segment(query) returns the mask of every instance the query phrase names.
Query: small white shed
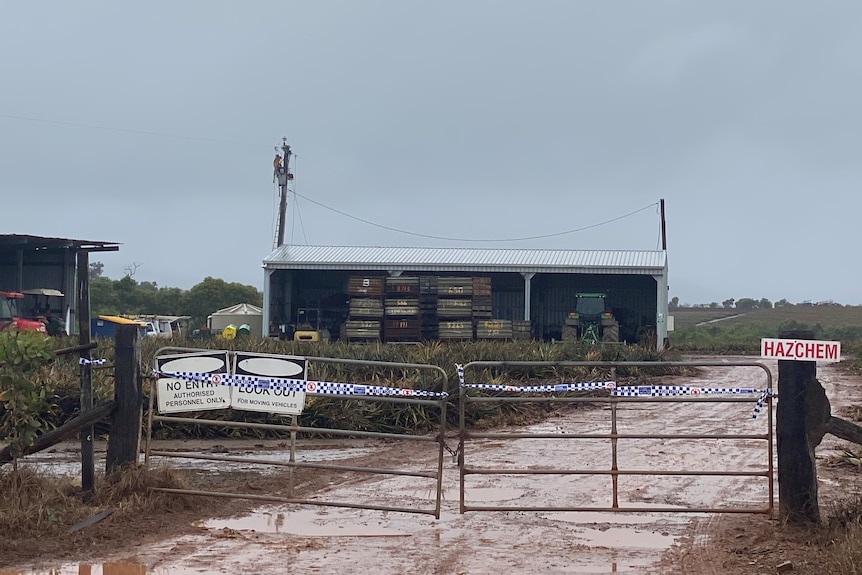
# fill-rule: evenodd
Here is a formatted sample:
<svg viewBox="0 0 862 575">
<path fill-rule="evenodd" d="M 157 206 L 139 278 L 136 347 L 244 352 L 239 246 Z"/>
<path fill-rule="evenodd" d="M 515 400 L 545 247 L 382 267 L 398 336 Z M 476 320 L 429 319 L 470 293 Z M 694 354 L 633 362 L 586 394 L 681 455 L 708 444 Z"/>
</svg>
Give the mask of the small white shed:
<svg viewBox="0 0 862 575">
<path fill-rule="evenodd" d="M 246 303 L 241 303 L 230 307 L 219 310 L 208 316 L 207 320 L 207 324 L 211 333 L 220 333 L 226 327 L 232 324 L 238 327 L 244 324 L 249 326 L 251 334 L 259 335 L 263 335 L 263 312 L 262 308 Z"/>
</svg>

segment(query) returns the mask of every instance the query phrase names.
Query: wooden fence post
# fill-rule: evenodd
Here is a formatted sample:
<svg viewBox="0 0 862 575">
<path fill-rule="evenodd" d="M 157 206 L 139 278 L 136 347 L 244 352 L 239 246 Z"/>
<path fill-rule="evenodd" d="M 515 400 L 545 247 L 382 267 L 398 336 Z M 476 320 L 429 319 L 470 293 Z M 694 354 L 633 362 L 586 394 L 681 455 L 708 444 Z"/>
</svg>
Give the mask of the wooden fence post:
<svg viewBox="0 0 862 575">
<path fill-rule="evenodd" d="M 115 339 L 115 400 L 116 408 L 112 417 L 106 459 L 106 474 L 125 465 L 137 463 L 140 450 L 142 419 L 142 386 L 141 351 L 138 325 L 117 325 Z"/>
<path fill-rule="evenodd" d="M 81 348 L 80 354 L 81 368 L 80 411 L 84 416 L 93 409 L 92 382 L 91 374 L 90 334 L 89 271 L 89 252 L 80 249 L 77 253 L 76 283 L 77 301 L 78 341 Z M 94 432 L 93 425 L 81 429 L 80 435 L 81 449 L 81 481 L 85 499 L 89 499 L 93 494 L 95 487 L 95 457 L 93 436 Z"/>
<path fill-rule="evenodd" d="M 829 406 L 823 389 L 816 378 L 816 361 L 778 360 L 778 400 L 776 420 L 778 459 L 779 513 L 782 518 L 792 522 L 819 522 L 820 518 L 814 448 L 821 442 L 824 430 L 819 428 L 825 423 L 820 421 L 825 402 L 826 418 L 828 422 Z M 814 339 L 813 332 L 806 330 L 794 330 L 780 333 L 780 339 Z"/>
</svg>

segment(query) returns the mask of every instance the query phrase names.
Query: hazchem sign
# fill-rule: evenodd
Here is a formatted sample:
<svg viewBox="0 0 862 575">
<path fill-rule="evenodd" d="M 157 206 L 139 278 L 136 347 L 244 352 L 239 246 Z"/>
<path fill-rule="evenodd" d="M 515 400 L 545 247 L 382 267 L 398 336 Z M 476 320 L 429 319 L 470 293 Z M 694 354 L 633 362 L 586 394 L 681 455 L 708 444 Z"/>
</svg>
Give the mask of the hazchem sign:
<svg viewBox="0 0 862 575">
<path fill-rule="evenodd" d="M 234 371 L 234 384 L 231 399 L 231 407 L 235 409 L 294 415 L 301 414 L 305 401 L 305 385 L 307 366 L 307 359 L 300 357 L 236 352 Z"/>
<path fill-rule="evenodd" d="M 774 359 L 804 361 L 840 362 L 840 341 L 828 341 L 785 339 L 762 338 L 761 343 L 761 357 L 765 359 Z"/>
<path fill-rule="evenodd" d="M 156 367 L 161 374 L 176 374 L 178 377 L 162 376 L 157 381 L 158 412 L 169 413 L 220 409 L 231 407 L 230 388 L 221 383 L 229 371 L 228 353 L 216 351 L 202 353 L 182 354 L 156 357 Z M 179 377 L 179 374 L 195 374 L 194 378 Z"/>
</svg>

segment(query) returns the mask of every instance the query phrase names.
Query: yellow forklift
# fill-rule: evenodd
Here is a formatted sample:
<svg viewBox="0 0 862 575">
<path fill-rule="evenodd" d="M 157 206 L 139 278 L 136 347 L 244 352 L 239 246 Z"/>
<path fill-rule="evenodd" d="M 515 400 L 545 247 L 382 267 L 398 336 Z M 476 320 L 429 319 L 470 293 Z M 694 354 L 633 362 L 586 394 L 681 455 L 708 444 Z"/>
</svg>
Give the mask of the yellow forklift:
<svg viewBox="0 0 862 575">
<path fill-rule="evenodd" d="M 324 327 L 322 328 L 320 323 L 321 317 L 320 310 L 316 308 L 299 308 L 297 312 L 297 320 L 295 325 L 293 341 L 325 342 L 329 342 L 331 338 L 329 330 Z"/>
</svg>

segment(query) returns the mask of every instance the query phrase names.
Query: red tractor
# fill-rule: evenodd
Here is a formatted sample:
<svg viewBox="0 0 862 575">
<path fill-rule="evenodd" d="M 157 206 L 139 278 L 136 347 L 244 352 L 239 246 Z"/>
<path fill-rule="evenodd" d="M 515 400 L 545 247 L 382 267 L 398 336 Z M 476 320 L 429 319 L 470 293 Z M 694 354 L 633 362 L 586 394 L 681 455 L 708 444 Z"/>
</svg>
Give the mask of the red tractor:
<svg viewBox="0 0 862 575">
<path fill-rule="evenodd" d="M 19 304 L 24 298 L 24 294 L 17 292 L 12 292 L 0 291 L 0 331 L 14 330 L 31 331 L 35 331 L 47 334 L 46 324 L 42 321 L 22 318 L 19 309 Z"/>
</svg>

